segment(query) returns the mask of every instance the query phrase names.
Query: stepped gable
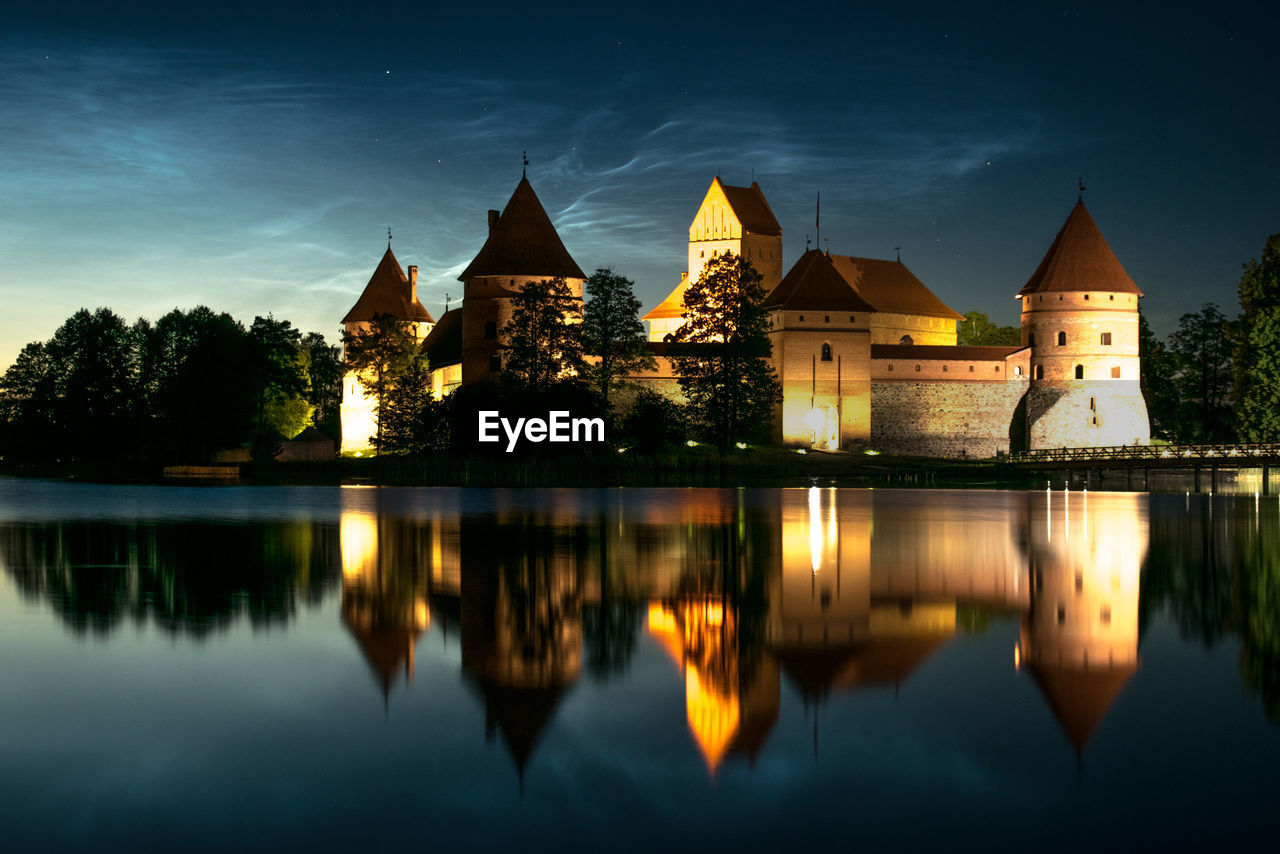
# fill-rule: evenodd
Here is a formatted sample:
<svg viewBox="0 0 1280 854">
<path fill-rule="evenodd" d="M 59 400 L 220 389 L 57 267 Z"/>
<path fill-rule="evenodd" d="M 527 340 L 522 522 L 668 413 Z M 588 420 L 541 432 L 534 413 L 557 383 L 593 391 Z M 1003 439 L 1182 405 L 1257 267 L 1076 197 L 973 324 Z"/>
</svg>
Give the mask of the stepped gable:
<svg viewBox="0 0 1280 854">
<path fill-rule="evenodd" d="M 389 246 L 357 302 L 342 320 L 344 324 L 372 321 L 376 315 L 391 315 L 395 320 L 434 323 L 434 319 L 416 297 L 407 277 Z"/>
<path fill-rule="evenodd" d="M 1131 666 L 1097 669 L 1042 666 L 1032 663 L 1028 667 L 1055 716 L 1074 747 L 1079 751 L 1083 749 L 1136 669 Z"/>
<path fill-rule="evenodd" d="M 586 279 L 584 273 L 568 252 L 526 177 L 522 178 L 503 211 L 492 224 L 489 235 L 479 253 L 458 277 L 462 281 L 484 276 L 533 276 Z"/>
<path fill-rule="evenodd" d="M 1124 293 L 1143 295 L 1116 257 L 1082 201 L 1078 200 L 1036 271 L 1018 294 L 1019 297 L 1037 293 L 1086 291 Z"/>
<path fill-rule="evenodd" d="M 855 290 L 879 312 L 962 320 L 963 316 L 946 305 L 935 295 L 901 262 L 831 254 L 831 260 L 837 270 Z"/>
<path fill-rule="evenodd" d="M 758 184 L 754 180 L 750 187 L 741 187 L 724 185 L 717 176 L 714 182 L 719 183 L 723 193 L 744 231 L 760 235 L 781 236 L 781 228 Z"/>
<path fill-rule="evenodd" d="M 853 311 L 872 312 L 878 309 L 857 293 L 846 279 L 835 267 L 831 258 L 818 250 L 808 250 L 796 263 L 773 291 L 764 300 L 763 307 L 767 309 Z"/>
<path fill-rule="evenodd" d="M 462 308 L 454 308 L 445 312 L 422 343 L 421 350 L 427 358 L 429 367 L 433 370 L 450 365 L 461 364 L 463 335 L 462 326 Z"/>
</svg>

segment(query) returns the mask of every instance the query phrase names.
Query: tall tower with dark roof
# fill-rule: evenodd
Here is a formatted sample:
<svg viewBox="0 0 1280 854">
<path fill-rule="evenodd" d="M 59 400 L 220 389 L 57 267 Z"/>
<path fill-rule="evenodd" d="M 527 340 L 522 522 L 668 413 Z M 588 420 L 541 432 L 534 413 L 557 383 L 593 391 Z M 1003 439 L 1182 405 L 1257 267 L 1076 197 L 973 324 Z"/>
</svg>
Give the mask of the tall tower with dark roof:
<svg viewBox="0 0 1280 854">
<path fill-rule="evenodd" d="M 501 332 L 511 319 L 513 299 L 527 283 L 563 277 L 575 299 L 581 300 L 585 274 L 568 252 L 526 177 L 522 177 L 503 211 L 489 211 L 489 235 L 479 253 L 458 278 L 464 283 L 464 308 L 462 320 L 462 360 L 461 381 L 464 385 L 496 378 L 503 364 Z"/>
<path fill-rule="evenodd" d="M 1140 385 L 1138 300 L 1143 294 L 1119 262 L 1081 200 L 1079 199 L 1035 272 L 1020 292 L 1022 343 L 1031 348 L 1031 384 L 1026 399 L 1027 439 L 1030 449 L 1061 447 L 1098 447 L 1149 443 L 1149 418 Z"/>
<path fill-rule="evenodd" d="M 419 343 L 426 337 L 436 322 L 419 300 L 417 294 L 418 267 L 410 265 L 407 275 L 394 255 L 388 241 L 388 247 L 359 298 L 343 319 L 344 332 L 351 334 L 368 330 L 376 317 L 385 315 L 405 324 Z M 370 448 L 370 438 L 377 432 L 374 400 L 366 393 L 355 372 L 347 371 L 344 376 L 342 402 L 340 408 L 343 453 L 362 452 Z"/>
</svg>

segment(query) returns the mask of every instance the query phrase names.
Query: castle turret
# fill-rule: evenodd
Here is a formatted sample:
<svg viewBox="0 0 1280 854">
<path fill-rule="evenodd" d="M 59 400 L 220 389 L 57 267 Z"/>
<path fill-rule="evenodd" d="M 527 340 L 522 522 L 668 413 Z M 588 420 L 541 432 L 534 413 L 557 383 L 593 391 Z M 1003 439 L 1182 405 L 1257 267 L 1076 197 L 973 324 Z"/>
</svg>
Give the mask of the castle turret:
<svg viewBox="0 0 1280 854">
<path fill-rule="evenodd" d="M 526 177 L 522 178 L 502 213 L 488 211 L 489 235 L 479 253 L 458 278 L 464 283 L 464 310 L 462 318 L 462 348 L 461 381 L 464 385 L 495 378 L 502 367 L 501 331 L 511 320 L 512 299 L 527 283 L 554 278 L 564 278 L 574 299 L 581 300 L 585 275 L 568 252 Z"/>
<path fill-rule="evenodd" d="M 1148 415 L 1140 387 L 1138 300 L 1143 294 L 1118 261 L 1082 201 L 1078 201 L 1036 271 L 1020 292 L 1022 343 L 1031 348 L 1031 385 L 1027 398 L 1028 443 L 1031 449 L 1057 447 L 1094 447 L 1149 443 L 1150 436 Z"/>
<path fill-rule="evenodd" d="M 436 322 L 417 297 L 418 268 L 412 265 L 407 276 L 387 243 L 388 247 L 357 302 L 342 320 L 344 331 L 349 335 L 368 331 L 376 317 L 388 316 L 405 325 L 419 342 L 425 339 Z M 365 391 L 356 373 L 348 370 L 344 376 L 340 414 L 342 430 L 342 449 L 343 453 L 362 452 L 371 448 L 370 439 L 377 432 L 375 412 L 376 403 Z"/>
</svg>

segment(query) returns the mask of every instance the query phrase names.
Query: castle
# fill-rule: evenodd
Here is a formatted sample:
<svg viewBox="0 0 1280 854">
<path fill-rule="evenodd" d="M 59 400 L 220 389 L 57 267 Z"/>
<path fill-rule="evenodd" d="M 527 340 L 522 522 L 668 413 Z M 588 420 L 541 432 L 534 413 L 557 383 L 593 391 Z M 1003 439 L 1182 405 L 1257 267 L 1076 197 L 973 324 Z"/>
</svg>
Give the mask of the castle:
<svg viewBox="0 0 1280 854">
<path fill-rule="evenodd" d="M 783 275 L 782 230 L 759 185 L 733 187 L 714 178 L 689 227 L 687 269 L 673 292 L 644 316 L 657 369 L 631 379 L 679 398 L 668 342 L 684 320 L 684 294 L 711 260 L 728 252 L 747 259 L 762 276 L 770 322 L 771 364 L 782 384 L 783 400 L 772 416 L 774 440 L 789 446 L 820 449 L 872 449 L 886 453 L 955 458 L 990 458 L 1009 451 L 1055 447 L 1093 447 L 1149 443 L 1149 421 L 1139 382 L 1138 300 L 1143 294 L 1123 268 L 1079 198 L 1040 264 L 1020 291 L 1021 341 L 1017 346 L 957 346 L 956 323 L 964 317 L 943 303 L 903 263 L 808 250 Z M 404 274 L 389 245 L 361 297 L 342 322 L 349 333 L 366 327 L 377 313 L 407 322 L 427 356 L 437 397 L 459 386 L 498 378 L 505 346 L 500 333 L 511 317 L 512 300 L 527 282 L 560 276 L 579 300 L 586 275 L 566 249 L 527 178 L 522 177 L 503 211 L 488 211 L 489 238 L 461 275 L 465 300 L 435 321 L 416 298 L 417 267 Z M 343 452 L 363 452 L 373 431 L 373 406 L 354 374 L 347 373 L 342 408 Z"/>
</svg>

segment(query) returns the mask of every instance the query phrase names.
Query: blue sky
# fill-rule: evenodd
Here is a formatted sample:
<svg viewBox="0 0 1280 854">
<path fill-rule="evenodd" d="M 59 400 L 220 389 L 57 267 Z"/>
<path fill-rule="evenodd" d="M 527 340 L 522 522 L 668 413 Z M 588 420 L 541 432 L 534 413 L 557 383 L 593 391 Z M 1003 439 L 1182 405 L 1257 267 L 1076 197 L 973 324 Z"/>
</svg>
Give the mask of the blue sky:
<svg viewBox="0 0 1280 854">
<path fill-rule="evenodd" d="M 783 226 L 787 265 L 814 234 L 814 199 L 822 193 L 822 236 L 836 253 L 901 258 L 950 305 L 1016 323 L 1015 293 L 1031 274 L 1075 200 L 1077 175 L 1088 185 L 1085 201 L 1122 262 L 1147 295 L 1143 306 L 1161 334 L 1208 300 L 1233 313 L 1240 268 L 1280 226 L 1280 124 L 1275 107 L 1277 13 L 1260 4 L 1222 4 L 1195 16 L 1155 6 L 992 4 L 957 9 L 951 4 L 732 5 L 703 14 L 695 3 L 593 10 L 493 3 L 471 10 L 430 4 L 229 4 L 20 4 L 0 15 L 0 302 L 0 367 L 28 341 L 46 339 L 76 308 L 108 306 L 130 319 L 203 303 L 247 321 L 266 312 L 331 337 L 372 272 L 392 226 L 397 257 L 421 268 L 421 296 L 434 315 L 462 291 L 456 277 L 485 240 L 487 208 L 501 208 L 520 178 L 521 150 L 529 151 L 529 177 L 574 257 L 587 270 L 607 265 L 632 278 L 647 308 L 666 295 L 685 266 L 686 228 L 713 175 L 737 185 L 759 180 Z"/>
</svg>

